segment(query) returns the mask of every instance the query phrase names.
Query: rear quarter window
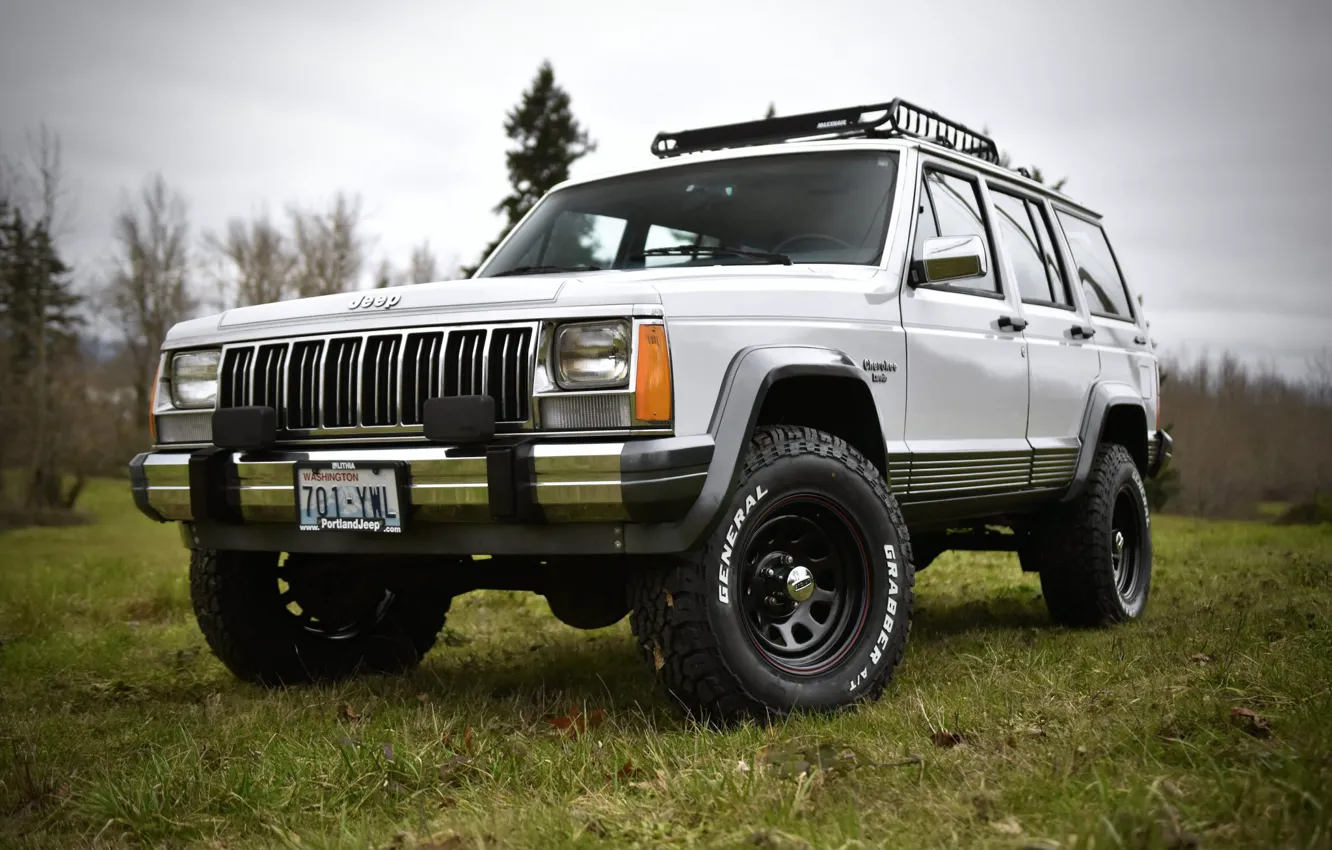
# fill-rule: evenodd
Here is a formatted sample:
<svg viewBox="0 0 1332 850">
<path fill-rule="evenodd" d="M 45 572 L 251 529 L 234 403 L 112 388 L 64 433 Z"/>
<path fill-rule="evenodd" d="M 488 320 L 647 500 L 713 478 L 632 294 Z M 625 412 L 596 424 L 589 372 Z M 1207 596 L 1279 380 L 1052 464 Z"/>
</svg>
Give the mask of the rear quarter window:
<svg viewBox="0 0 1332 850">
<path fill-rule="evenodd" d="M 1057 216 L 1076 266 L 1076 275 L 1091 311 L 1096 314 L 1131 320 L 1133 316 L 1129 295 L 1108 241 L 1100 226 L 1059 210 Z"/>
</svg>

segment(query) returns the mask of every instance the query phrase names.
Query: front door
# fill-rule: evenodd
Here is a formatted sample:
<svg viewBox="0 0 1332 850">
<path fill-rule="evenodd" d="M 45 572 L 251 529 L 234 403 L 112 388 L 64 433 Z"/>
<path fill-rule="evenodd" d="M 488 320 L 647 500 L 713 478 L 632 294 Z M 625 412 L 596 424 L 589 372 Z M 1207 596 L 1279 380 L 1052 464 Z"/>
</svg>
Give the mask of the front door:
<svg viewBox="0 0 1332 850">
<path fill-rule="evenodd" d="M 923 241 L 938 236 L 980 235 L 989 254 L 984 275 L 932 285 L 915 279 L 901 291 L 902 321 L 906 338 L 908 367 L 905 439 L 911 458 L 905 501 L 921 501 L 983 495 L 1025 488 L 1029 480 L 1031 451 L 1027 441 L 1028 373 L 1024 337 L 1014 308 L 1000 285 L 992 239 L 977 178 L 960 167 L 927 160 L 922 168 L 912 260 L 919 260 Z"/>
</svg>

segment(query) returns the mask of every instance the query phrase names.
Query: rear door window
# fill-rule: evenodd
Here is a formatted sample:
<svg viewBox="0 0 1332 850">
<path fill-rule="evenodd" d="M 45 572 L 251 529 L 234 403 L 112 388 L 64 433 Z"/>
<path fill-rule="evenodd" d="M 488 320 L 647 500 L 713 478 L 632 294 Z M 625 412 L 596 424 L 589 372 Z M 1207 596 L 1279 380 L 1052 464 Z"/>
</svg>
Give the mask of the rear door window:
<svg viewBox="0 0 1332 850">
<path fill-rule="evenodd" d="M 1074 303 L 1062 260 L 1059 258 L 1056 239 L 1044 204 L 1028 200 L 1028 207 L 1035 225 L 1043 260 L 1051 287 L 1054 303 L 1072 309 Z"/>
<path fill-rule="evenodd" d="M 1023 198 L 1010 194 L 991 185 L 991 196 L 995 210 L 995 220 L 1004 250 L 1013 267 L 1017 286 L 1022 300 L 1028 302 L 1053 303 L 1053 295 L 1028 202 Z"/>
<path fill-rule="evenodd" d="M 1132 320 L 1133 314 L 1128 293 L 1110 246 L 1101 227 L 1060 210 L 1057 215 L 1077 269 L 1077 276 L 1091 312 L 1103 316 Z"/>
</svg>

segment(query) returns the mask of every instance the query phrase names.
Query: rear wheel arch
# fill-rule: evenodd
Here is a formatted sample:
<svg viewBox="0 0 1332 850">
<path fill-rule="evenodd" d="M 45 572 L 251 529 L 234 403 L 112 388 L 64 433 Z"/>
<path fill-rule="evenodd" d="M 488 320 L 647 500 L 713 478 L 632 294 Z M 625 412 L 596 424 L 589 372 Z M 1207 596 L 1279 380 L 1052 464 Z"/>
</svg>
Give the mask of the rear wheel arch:
<svg viewBox="0 0 1332 850">
<path fill-rule="evenodd" d="M 1148 466 L 1148 448 L 1147 419 L 1145 410 L 1140 403 L 1117 403 L 1107 409 L 1098 444 L 1119 444 L 1128 450 L 1141 475 L 1146 477 Z"/>
<path fill-rule="evenodd" d="M 1081 440 L 1078 461 L 1073 480 L 1062 501 L 1071 501 L 1081 494 L 1092 471 L 1093 462 L 1099 447 L 1109 444 L 1120 444 L 1128 451 L 1141 475 L 1146 476 L 1148 471 L 1148 451 L 1147 412 L 1139 392 L 1128 384 L 1106 382 L 1094 385 L 1089 398 L 1080 434 Z"/>
</svg>

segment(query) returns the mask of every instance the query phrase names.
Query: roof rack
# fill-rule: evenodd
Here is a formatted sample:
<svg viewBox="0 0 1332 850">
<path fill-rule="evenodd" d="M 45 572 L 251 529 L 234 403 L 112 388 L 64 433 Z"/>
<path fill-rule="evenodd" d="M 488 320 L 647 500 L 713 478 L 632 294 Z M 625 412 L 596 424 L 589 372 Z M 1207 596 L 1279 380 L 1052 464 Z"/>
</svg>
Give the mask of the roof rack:
<svg viewBox="0 0 1332 850">
<path fill-rule="evenodd" d="M 688 153 L 796 141 L 868 138 L 906 137 L 930 141 L 995 164 L 1000 163 L 996 143 L 986 135 L 898 98 L 883 104 L 853 107 L 675 132 L 659 132 L 652 142 L 652 153 L 661 159 Z"/>
</svg>

